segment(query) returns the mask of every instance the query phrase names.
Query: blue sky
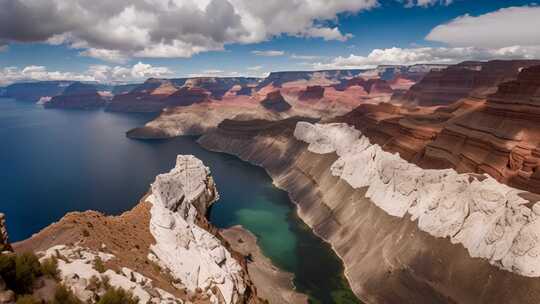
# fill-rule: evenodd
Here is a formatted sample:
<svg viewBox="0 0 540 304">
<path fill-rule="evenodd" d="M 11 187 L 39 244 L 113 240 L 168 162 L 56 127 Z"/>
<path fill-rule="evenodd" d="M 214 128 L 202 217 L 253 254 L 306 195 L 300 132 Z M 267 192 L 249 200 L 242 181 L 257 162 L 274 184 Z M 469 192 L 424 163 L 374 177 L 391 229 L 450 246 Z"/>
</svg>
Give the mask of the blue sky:
<svg viewBox="0 0 540 304">
<path fill-rule="evenodd" d="M 538 9 L 533 1 L 472 0 L 434 1 L 426 5 L 401 1 L 385 1 L 365 0 L 363 6 L 335 0 L 336 6 L 325 11 L 324 7 L 307 16 L 299 17 L 303 22 L 273 33 L 273 28 L 287 22 L 295 23 L 296 14 L 301 14 L 292 10 L 290 16 L 284 15 L 284 20 L 273 20 L 259 12 L 253 12 L 254 16 L 260 17 L 262 30 L 254 30 L 244 25 L 240 28 L 260 37 L 248 37 L 244 34 L 217 33 L 213 28 L 199 30 L 196 19 L 187 24 L 178 21 L 179 30 L 184 32 L 179 41 L 190 35 L 188 27 L 202 38 L 197 38 L 196 47 L 204 50 L 181 56 L 173 55 L 185 49 L 177 47 L 167 58 L 155 58 L 156 51 L 151 51 L 149 56 L 139 54 L 144 45 L 130 48 L 124 40 L 115 36 L 104 42 L 94 42 L 97 38 L 86 38 L 97 32 L 102 36 L 108 36 L 107 29 L 90 32 L 78 27 L 71 30 L 68 26 L 45 22 L 44 28 L 63 28 L 42 37 L 30 30 L 15 34 L 0 30 L 0 45 L 5 44 L 0 53 L 0 78 L 16 80 L 23 69 L 29 66 L 40 66 L 36 73 L 19 76 L 25 78 L 90 76 L 89 68 L 100 69 L 106 76 L 99 80 L 117 80 L 110 70 L 115 66 L 125 81 L 143 78 L 154 72 L 168 76 L 213 75 L 262 75 L 267 72 L 281 70 L 307 70 L 321 68 L 347 68 L 374 65 L 380 63 L 400 63 L 407 64 L 432 61 L 458 61 L 462 59 L 489 59 L 500 55 L 504 58 L 533 57 L 537 54 L 537 43 L 524 34 L 523 43 L 514 41 L 494 47 L 476 44 L 473 35 L 470 42 L 456 42 L 453 33 L 457 35 L 477 30 L 479 35 L 485 36 L 485 31 L 494 22 L 505 28 L 504 22 L 512 22 L 516 36 L 522 35 L 522 24 L 514 25 L 515 16 L 506 17 L 505 8 L 520 7 L 525 9 L 514 14 L 539 20 Z M 470 28 L 459 24 L 453 28 L 443 29 L 433 42 L 425 39 L 437 26 L 448 24 L 465 15 L 471 15 L 470 22 L 479 24 Z M 119 60 L 106 60 L 82 55 L 86 50 L 104 49 L 121 54 Z M 391 58 L 385 52 L 381 58 L 366 58 L 375 49 L 387 50 L 392 48 L 407 49 L 416 54 L 423 54 L 419 58 L 395 49 Z M 466 47 L 476 48 L 444 57 L 430 49 L 427 55 L 417 50 L 425 47 L 435 49 L 443 46 L 445 53 Z M 15 10 L 11 15 L 29 15 L 48 18 L 39 7 Z M 336 29 L 339 33 L 335 39 L 326 35 L 311 34 L 313 28 Z M 28 6 L 30 0 L 0 0 L 0 6 L 14 10 L 7 2 L 18 1 Z M 525 47 L 511 53 L 498 51 L 502 48 L 512 46 Z M 176 25 L 148 25 L 151 31 L 170 26 L 174 30 Z M 276 51 L 279 56 L 264 56 L 256 52 Z M 17 24 L 12 27 L 14 33 L 27 25 Z M 51 42 L 50 37 L 63 36 L 60 42 Z M 232 0 L 235 11 L 240 5 L 241 0 Z M 139 73 L 133 72 L 133 66 L 141 62 Z M 207 41 L 199 42 L 207 33 L 213 37 Z M 498 13 L 503 8 L 503 12 L 488 19 L 485 14 Z M 64 0 L 45 0 L 54 4 Z M 497 28 L 490 31 L 497 38 Z M 124 0 L 126 8 L 131 4 L 128 0 Z M 178 20 L 185 20 L 187 16 L 178 16 Z M 226 11 L 227 7 L 220 7 L 219 12 Z M 145 25 L 135 24 L 140 28 L 146 29 Z M 117 17 L 111 15 L 107 22 Z M 15 24 L 19 21 L 3 21 Z M 524 24 L 535 25 L 526 20 Z M 222 36 L 233 36 L 221 40 Z M 9 76 L 5 70 L 11 68 Z M 126 23 L 135 21 L 128 18 Z M 276 10 L 276 15 L 283 13 Z M 229 0 L 212 0 L 222 2 Z"/>
</svg>

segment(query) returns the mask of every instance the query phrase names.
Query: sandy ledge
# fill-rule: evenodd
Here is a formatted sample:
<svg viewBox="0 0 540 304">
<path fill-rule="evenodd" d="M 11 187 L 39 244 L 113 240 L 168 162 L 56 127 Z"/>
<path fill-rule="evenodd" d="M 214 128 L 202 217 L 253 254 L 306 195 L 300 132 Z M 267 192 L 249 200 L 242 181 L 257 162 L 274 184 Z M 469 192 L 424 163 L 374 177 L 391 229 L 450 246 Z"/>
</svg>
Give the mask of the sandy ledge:
<svg viewBox="0 0 540 304">
<path fill-rule="evenodd" d="M 270 259 L 264 255 L 258 245 L 256 236 L 241 226 L 234 226 L 220 231 L 221 236 L 230 244 L 233 250 L 249 258 L 247 260 L 248 272 L 257 289 L 259 297 L 267 300 L 273 304 L 303 304 L 308 303 L 308 297 L 295 291 L 292 281 L 294 276 L 292 273 L 285 272 L 273 265 Z"/>
</svg>

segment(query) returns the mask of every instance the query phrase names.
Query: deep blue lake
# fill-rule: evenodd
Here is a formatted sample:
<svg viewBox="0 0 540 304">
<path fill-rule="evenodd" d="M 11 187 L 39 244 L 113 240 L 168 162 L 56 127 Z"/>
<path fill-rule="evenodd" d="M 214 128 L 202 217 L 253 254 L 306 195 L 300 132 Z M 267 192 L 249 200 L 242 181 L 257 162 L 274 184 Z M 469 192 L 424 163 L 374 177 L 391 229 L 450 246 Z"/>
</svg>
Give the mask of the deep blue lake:
<svg viewBox="0 0 540 304">
<path fill-rule="evenodd" d="M 155 176 L 172 168 L 177 154 L 194 154 L 211 168 L 221 198 L 212 209 L 211 220 L 215 225 L 222 228 L 240 224 L 256 234 L 263 252 L 282 268 L 295 274 L 295 284 L 300 291 L 309 294 L 313 303 L 357 303 L 342 274 L 343 270 L 341 263 L 327 244 L 313 235 L 310 230 L 296 215 L 294 208 L 286 193 L 274 187 L 270 178 L 263 169 L 244 162 L 232 156 L 207 151 L 198 146 L 194 138 L 188 137 L 165 140 L 141 141 L 128 139 L 124 133 L 130 129 L 142 125 L 153 117 L 148 115 L 108 113 L 100 110 L 86 111 L 46 110 L 37 105 L 0 98 L 0 212 L 5 213 L 11 242 L 24 239 L 62 217 L 68 211 L 96 210 L 109 214 L 119 214 L 132 208 L 147 191 Z"/>
</svg>

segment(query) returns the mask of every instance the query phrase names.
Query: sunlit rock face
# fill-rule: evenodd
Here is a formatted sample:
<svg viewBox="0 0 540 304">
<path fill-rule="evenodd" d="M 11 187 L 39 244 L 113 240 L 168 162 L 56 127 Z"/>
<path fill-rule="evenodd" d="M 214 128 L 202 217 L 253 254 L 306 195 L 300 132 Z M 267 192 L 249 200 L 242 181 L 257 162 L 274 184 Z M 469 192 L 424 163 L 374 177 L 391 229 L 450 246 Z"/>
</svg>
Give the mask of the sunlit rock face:
<svg viewBox="0 0 540 304">
<path fill-rule="evenodd" d="M 293 134 L 296 138 L 309 144 L 308 150 L 317 154 L 337 153 L 338 158 L 330 168 L 332 175 L 339 177 L 356 189 L 367 188 L 365 196 L 388 214 L 397 217 L 410 216 L 411 220 L 416 221 L 419 228 L 435 237 L 447 237 L 453 243 L 460 243 L 467 249 L 471 257 L 479 257 L 500 268 L 523 276 L 532 277 L 540 277 L 540 227 L 538 219 L 540 207 L 538 203 L 534 204 L 523 198 L 523 192 L 500 183 L 488 175 L 459 174 L 452 169 L 440 170 L 426 170 L 404 160 L 397 154 L 386 152 L 378 145 L 373 144 L 356 129 L 346 124 L 313 124 L 299 121 Z"/>
<path fill-rule="evenodd" d="M 151 258 L 163 267 L 170 270 L 172 276 L 180 280 L 189 290 L 218 288 L 223 301 L 227 303 L 236 303 L 243 294 L 246 288 L 242 275 L 242 267 L 216 237 L 202 227 L 208 224 L 205 218 L 208 207 L 219 197 L 209 170 L 199 159 L 192 156 L 179 155 L 177 159 L 176 166 L 168 173 L 157 176 L 155 181 L 152 185 L 152 194 L 148 199 L 152 204 L 151 213 L 150 230 L 157 243 L 151 246 Z"/>
</svg>

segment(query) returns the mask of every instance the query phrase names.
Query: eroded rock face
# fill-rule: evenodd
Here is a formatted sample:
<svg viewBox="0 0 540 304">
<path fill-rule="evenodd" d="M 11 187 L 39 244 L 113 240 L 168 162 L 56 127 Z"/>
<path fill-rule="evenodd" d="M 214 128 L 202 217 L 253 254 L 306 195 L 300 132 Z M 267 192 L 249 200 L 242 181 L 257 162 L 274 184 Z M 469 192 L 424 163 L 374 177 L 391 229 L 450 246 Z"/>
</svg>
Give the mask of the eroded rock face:
<svg viewBox="0 0 540 304">
<path fill-rule="evenodd" d="M 305 100 L 303 101 L 313 100 L 317 100 L 323 98 L 324 94 L 325 88 L 321 86 L 309 86 L 298 96 L 299 100 Z"/>
<path fill-rule="evenodd" d="M 401 100 L 405 104 L 417 104 L 422 106 L 441 105 L 447 105 L 460 99 L 465 97 L 472 96 L 478 98 L 484 98 L 497 90 L 497 86 L 502 83 L 516 78 L 521 69 L 540 64 L 539 60 L 523 60 L 501 61 L 496 60 L 487 62 L 465 62 L 452 66 L 440 71 L 432 71 L 425 76 L 421 81 L 413 86 Z"/>
<path fill-rule="evenodd" d="M 183 83 L 179 83 L 168 79 L 157 79 L 151 78 L 135 88 L 128 93 L 124 94 L 115 95 L 111 103 L 107 107 L 107 111 L 132 112 L 158 112 L 166 106 L 164 101 L 167 97 L 176 92 Z"/>
<path fill-rule="evenodd" d="M 425 170 L 400 158 L 398 154 L 392 154 L 384 151 L 377 145 L 373 145 L 357 130 L 345 124 L 332 124 L 324 125 L 299 122 L 293 135 L 298 139 L 309 143 L 308 150 L 314 153 L 323 154 L 336 152 L 339 157 L 331 167 L 332 175 L 340 177 L 356 189 L 367 187 L 366 197 L 390 215 L 400 217 L 410 214 L 412 220 L 418 220 L 418 227 L 436 237 L 449 237 L 453 243 L 460 243 L 468 250 L 471 257 L 478 257 L 486 259 L 493 265 L 524 276 L 540 277 L 540 229 L 537 211 L 540 205 L 529 206 L 530 202 L 519 195 L 521 191 L 509 187 L 488 176 L 477 177 L 467 174 L 459 174 L 453 170 Z"/>
<path fill-rule="evenodd" d="M 205 216 L 208 207 L 219 197 L 208 168 L 198 159 L 193 156 L 181 156 L 177 158 L 176 167 L 168 173 L 158 176 L 152 186 L 152 194 L 149 199 L 152 203 L 150 229 L 157 243 L 151 247 L 153 258 L 157 263 L 171 271 L 171 275 L 179 280 L 190 290 L 200 289 L 205 290 L 219 289 L 222 300 L 226 303 L 237 303 L 244 293 L 246 289 L 240 264 L 233 258 L 228 250 L 221 244 L 219 239 L 203 228 L 207 223 Z"/>
<path fill-rule="evenodd" d="M 196 87 L 187 87 L 187 86 L 180 89 L 163 100 L 166 106 L 174 107 L 177 106 L 187 106 L 198 103 L 209 102 L 211 93 L 202 88 Z"/>
<path fill-rule="evenodd" d="M 101 282 L 108 280 L 112 286 L 119 287 L 132 292 L 144 303 L 176 304 L 181 303 L 202 303 L 221 304 L 260 303 L 255 287 L 249 276 L 242 256 L 232 250 L 206 218 L 207 210 L 212 203 L 218 199 L 218 194 L 209 170 L 202 162 L 193 156 L 179 155 L 174 169 L 157 177 L 151 187 L 151 193 L 145 196 L 137 206 L 119 216 L 108 216 L 92 211 L 69 213 L 58 222 L 51 225 L 27 240 L 14 244 L 15 252 L 35 252 L 42 258 L 56 256 L 59 260 L 60 280 L 80 298 L 93 304 L 105 291 Z"/>
<path fill-rule="evenodd" d="M 446 125 L 435 139 L 427 145 L 424 154 L 418 163 L 422 165 L 446 166 L 455 168 L 460 172 L 488 173 L 499 181 L 533 192 L 540 193 L 540 177 L 537 172 L 540 164 L 540 127 L 537 122 L 540 115 L 540 66 L 535 66 L 523 70 L 516 80 L 501 84 L 497 92 L 489 97 L 484 105 L 465 115 L 461 115 Z"/>
<path fill-rule="evenodd" d="M 266 98 L 262 101 L 261 100 L 261 105 L 265 108 L 272 111 L 279 112 L 283 112 L 287 111 L 291 109 L 291 105 L 286 101 L 279 90 L 276 90 L 276 91 L 269 93 Z"/>
</svg>

